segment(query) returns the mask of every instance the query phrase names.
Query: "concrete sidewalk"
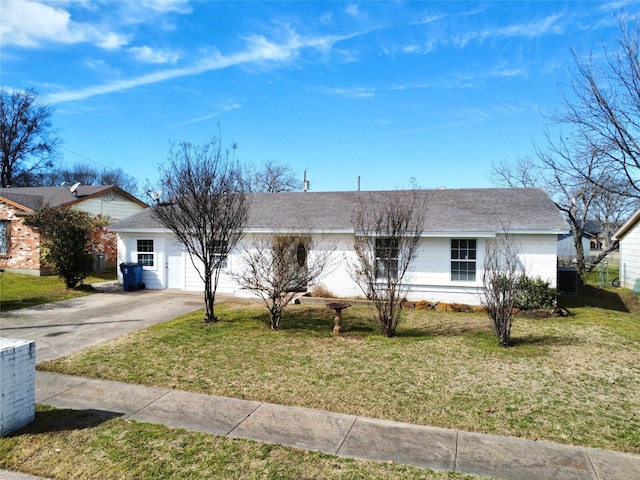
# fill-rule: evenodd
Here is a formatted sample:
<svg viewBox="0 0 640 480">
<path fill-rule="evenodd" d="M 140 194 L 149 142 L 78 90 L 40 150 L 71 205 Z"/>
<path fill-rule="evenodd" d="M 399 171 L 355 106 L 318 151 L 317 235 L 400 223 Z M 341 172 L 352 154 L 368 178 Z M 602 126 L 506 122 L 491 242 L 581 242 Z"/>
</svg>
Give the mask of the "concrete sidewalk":
<svg viewBox="0 0 640 480">
<path fill-rule="evenodd" d="M 300 408 L 294 408 L 259 402 L 234 399 L 42 372 L 36 372 L 36 402 L 62 408 L 91 411 L 97 414 L 177 427 L 235 438 L 242 438 L 319 451 L 340 456 L 405 464 L 437 470 L 446 470 L 497 478 L 520 480 L 555 479 L 634 480 L 640 478 L 640 456 L 535 441 L 450 430 Z"/>
</svg>

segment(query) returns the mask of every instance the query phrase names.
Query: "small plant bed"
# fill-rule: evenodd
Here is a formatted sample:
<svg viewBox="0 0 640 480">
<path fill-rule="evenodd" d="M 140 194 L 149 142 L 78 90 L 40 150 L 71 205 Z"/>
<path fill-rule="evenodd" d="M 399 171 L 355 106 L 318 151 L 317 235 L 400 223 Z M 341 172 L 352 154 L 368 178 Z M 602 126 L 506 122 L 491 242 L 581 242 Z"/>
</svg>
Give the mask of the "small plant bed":
<svg viewBox="0 0 640 480">
<path fill-rule="evenodd" d="M 217 310 L 222 321 L 216 324 L 203 324 L 200 311 L 60 360 L 39 365 L 42 370 L 177 389 L 429 425 L 630 452 L 640 453 L 640 370 L 640 323 L 634 314 L 588 307 L 574 307 L 571 317 L 536 319 L 515 318 L 511 348 L 499 347 L 487 315 L 406 309 L 395 339 L 382 336 L 367 307 L 354 305 L 345 312 L 342 335 L 333 335 L 333 313 L 323 305 L 289 305 L 282 319 L 282 331 L 270 331 L 268 312 L 259 305 L 221 303 Z"/>
<path fill-rule="evenodd" d="M 320 453 L 238 439 L 234 439 L 156 425 L 107 418 L 81 411 L 59 410 L 41 406 L 37 409 L 35 422 L 10 437 L 0 439 L 0 468 L 51 478 L 84 480 L 133 478 L 141 480 L 169 479 L 211 479 L 215 478 L 256 479 L 274 478 L 281 479 L 325 478 L 380 479 L 469 480 L 481 478 L 449 472 L 438 472 L 401 465 L 341 458 Z"/>
</svg>

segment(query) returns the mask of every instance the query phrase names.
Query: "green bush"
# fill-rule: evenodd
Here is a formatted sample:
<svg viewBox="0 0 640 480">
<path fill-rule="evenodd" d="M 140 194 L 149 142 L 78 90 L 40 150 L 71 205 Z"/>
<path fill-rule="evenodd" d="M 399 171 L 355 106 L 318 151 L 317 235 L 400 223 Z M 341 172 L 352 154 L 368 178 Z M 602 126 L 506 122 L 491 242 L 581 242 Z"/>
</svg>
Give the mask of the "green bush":
<svg viewBox="0 0 640 480">
<path fill-rule="evenodd" d="M 532 310 L 536 309 L 549 308 L 555 305 L 558 292 L 556 288 L 550 287 L 549 282 L 543 281 L 540 277 L 533 278 L 523 275 L 518 280 L 516 284 L 517 292 L 515 307 L 524 310 Z"/>
</svg>

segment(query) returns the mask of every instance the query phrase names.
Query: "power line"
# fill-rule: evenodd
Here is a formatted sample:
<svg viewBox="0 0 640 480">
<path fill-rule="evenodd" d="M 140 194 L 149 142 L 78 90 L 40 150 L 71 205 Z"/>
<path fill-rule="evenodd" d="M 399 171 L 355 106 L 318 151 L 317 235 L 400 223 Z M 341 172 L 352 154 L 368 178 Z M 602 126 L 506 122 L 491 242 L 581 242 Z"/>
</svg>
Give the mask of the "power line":
<svg viewBox="0 0 640 480">
<path fill-rule="evenodd" d="M 65 147 L 59 147 L 77 156 L 95 164 L 107 170 L 114 170 L 114 168 L 113 167 L 109 167 L 103 164 L 83 155 L 73 151 Z"/>
</svg>

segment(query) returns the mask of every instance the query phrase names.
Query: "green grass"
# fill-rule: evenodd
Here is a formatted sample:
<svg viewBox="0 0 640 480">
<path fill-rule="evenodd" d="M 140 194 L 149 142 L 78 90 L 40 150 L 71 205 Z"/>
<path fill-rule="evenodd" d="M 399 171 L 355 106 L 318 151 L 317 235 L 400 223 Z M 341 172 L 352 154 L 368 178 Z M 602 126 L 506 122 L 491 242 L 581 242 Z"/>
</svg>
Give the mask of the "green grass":
<svg viewBox="0 0 640 480">
<path fill-rule="evenodd" d="M 88 376 L 416 423 L 630 452 L 640 454 L 640 315 L 637 297 L 625 289 L 586 287 L 577 296 L 561 298 L 561 305 L 570 308 L 570 318 L 515 319 L 512 348 L 499 347 L 485 315 L 406 310 L 396 339 L 382 338 L 365 307 L 352 307 L 344 312 L 344 334 L 332 335 L 333 313 L 322 306 L 291 305 L 285 313 L 282 332 L 271 331 L 264 307 L 231 302 L 218 306 L 219 324 L 203 324 L 200 311 L 64 359 L 40 365 L 41 369 Z M 146 424 L 39 406 L 35 422 L 14 436 L 0 440 L 0 467 L 53 478 L 383 478 L 476 478 L 407 467 L 337 458 L 322 454 Z"/>
<path fill-rule="evenodd" d="M 283 319 L 283 331 L 270 331 L 266 309 L 257 305 L 227 303 L 219 305 L 217 312 L 222 322 L 204 325 L 200 311 L 67 358 L 39 366 L 45 370 L 163 387 L 435 426 L 543 440 L 636 453 L 640 453 L 640 364 L 640 323 L 636 314 L 587 306 L 571 308 L 573 315 L 567 318 L 530 319 L 517 318 L 513 330 L 513 348 L 499 347 L 485 315 L 408 310 L 395 338 L 389 339 L 379 335 L 366 307 L 352 307 L 344 313 L 344 335 L 332 335 L 332 313 L 324 306 L 290 305 Z"/>
<path fill-rule="evenodd" d="M 111 270 L 103 273 L 94 273 L 85 279 L 84 286 L 76 289 L 67 289 L 63 281 L 56 276 L 37 276 L 7 272 L 0 273 L 0 311 L 8 311 L 86 295 L 94 293 L 88 286 L 92 284 L 116 279 L 115 269 Z"/>
<path fill-rule="evenodd" d="M 447 472 L 439 472 L 400 465 L 350 459 L 274 445 L 224 437 L 155 425 L 102 417 L 82 411 L 59 410 L 39 405 L 35 422 L 11 437 L 0 439 L 0 468 L 13 470 L 58 479 L 92 480 L 97 479 L 198 479 L 228 478 L 239 479 L 298 479 L 324 478 L 357 479 L 381 479 L 470 480 L 478 477 Z"/>
</svg>

